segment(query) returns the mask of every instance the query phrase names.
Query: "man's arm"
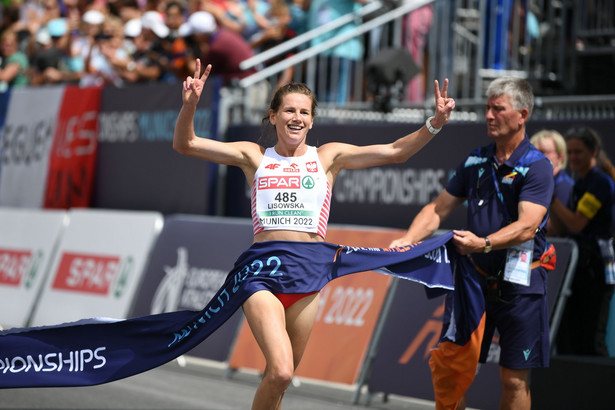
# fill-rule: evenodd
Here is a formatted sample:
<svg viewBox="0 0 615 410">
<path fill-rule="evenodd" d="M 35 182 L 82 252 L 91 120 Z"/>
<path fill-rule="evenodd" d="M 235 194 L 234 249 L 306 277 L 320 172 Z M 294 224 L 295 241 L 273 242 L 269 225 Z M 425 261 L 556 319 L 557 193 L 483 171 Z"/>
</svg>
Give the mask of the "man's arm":
<svg viewBox="0 0 615 410">
<path fill-rule="evenodd" d="M 422 240 L 434 233 L 444 219 L 446 219 L 455 208 L 462 204 L 465 198 L 456 197 L 452 195 L 444 189 L 439 196 L 433 201 L 424 207 L 422 209 L 413 220 L 408 230 L 404 236 L 393 241 L 389 247 L 405 246 Z"/>
<path fill-rule="evenodd" d="M 534 237 L 547 211 L 545 206 L 526 201 L 520 201 L 518 207 L 519 216 L 518 220 L 487 236 L 493 249 L 505 249 L 524 242 Z M 460 254 L 467 254 L 481 252 L 485 249 L 486 243 L 485 238 L 476 236 L 475 234 L 469 231 L 458 231 L 454 231 L 453 243 Z"/>
</svg>

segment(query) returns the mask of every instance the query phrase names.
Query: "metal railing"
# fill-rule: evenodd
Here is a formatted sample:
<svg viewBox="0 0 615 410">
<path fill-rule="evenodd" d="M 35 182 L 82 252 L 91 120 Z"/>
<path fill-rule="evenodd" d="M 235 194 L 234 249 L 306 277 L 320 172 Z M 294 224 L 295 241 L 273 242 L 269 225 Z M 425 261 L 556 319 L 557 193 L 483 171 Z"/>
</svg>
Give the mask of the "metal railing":
<svg viewBox="0 0 615 410">
<path fill-rule="evenodd" d="M 319 116 L 337 121 L 420 121 L 431 109 L 433 94 L 431 79 L 450 78 L 449 94 L 457 99 L 456 119 L 464 121 L 482 120 L 483 94 L 489 81 L 504 74 L 526 78 L 532 83 L 539 98 L 534 118 L 613 118 L 615 102 L 612 95 L 574 97 L 578 67 L 585 55 L 615 53 L 615 6 L 613 0 L 529 0 L 431 0 L 375 1 L 367 3 L 359 10 L 302 34 L 287 42 L 265 51 L 242 63 L 244 69 L 258 67 L 257 72 L 239 81 L 236 87 L 226 90 L 226 119 L 231 123 L 260 121 L 279 76 L 285 70 L 293 68 L 293 80 L 306 83 L 319 97 Z M 381 89 L 368 74 L 369 61 L 383 49 L 409 49 L 413 40 L 409 35 L 412 13 L 425 8 L 431 9 L 431 20 L 424 52 L 426 59 L 418 68 L 418 77 L 428 79 L 422 98 L 411 100 L 407 97 L 405 81 L 386 85 L 389 110 L 385 112 L 374 103 Z M 353 62 L 350 80 L 344 80 L 337 75 L 340 61 L 330 57 L 331 50 L 359 38 L 364 48 L 363 57 Z M 324 41 L 314 44 L 318 37 L 349 24 L 355 25 L 351 29 Z M 329 97 L 344 84 L 352 90 L 340 101 Z M 268 61 L 285 54 L 296 49 L 296 54 L 269 65 Z"/>
</svg>

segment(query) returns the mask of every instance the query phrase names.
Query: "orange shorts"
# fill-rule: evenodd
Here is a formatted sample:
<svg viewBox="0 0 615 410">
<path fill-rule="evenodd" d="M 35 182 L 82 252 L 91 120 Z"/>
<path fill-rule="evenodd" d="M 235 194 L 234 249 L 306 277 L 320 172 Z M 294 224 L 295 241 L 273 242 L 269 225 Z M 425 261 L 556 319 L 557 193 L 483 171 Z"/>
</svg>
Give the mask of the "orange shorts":
<svg viewBox="0 0 615 410">
<path fill-rule="evenodd" d="M 274 294 L 280 301 L 285 309 L 289 308 L 291 306 L 299 300 L 305 297 L 319 292 L 311 292 L 310 293 L 306 293 L 284 294 Z"/>
</svg>

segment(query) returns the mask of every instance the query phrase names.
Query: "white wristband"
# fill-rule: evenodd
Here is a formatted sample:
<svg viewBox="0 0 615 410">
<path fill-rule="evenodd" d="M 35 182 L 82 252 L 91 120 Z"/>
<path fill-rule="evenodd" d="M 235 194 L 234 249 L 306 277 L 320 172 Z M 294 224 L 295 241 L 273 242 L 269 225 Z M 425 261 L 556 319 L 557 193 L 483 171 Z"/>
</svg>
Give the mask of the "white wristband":
<svg viewBox="0 0 615 410">
<path fill-rule="evenodd" d="M 436 117 L 432 116 L 427 119 L 425 124 L 428 130 L 431 134 L 435 135 L 443 128 L 434 128 L 431 124 L 431 120 L 432 120 Z"/>
</svg>

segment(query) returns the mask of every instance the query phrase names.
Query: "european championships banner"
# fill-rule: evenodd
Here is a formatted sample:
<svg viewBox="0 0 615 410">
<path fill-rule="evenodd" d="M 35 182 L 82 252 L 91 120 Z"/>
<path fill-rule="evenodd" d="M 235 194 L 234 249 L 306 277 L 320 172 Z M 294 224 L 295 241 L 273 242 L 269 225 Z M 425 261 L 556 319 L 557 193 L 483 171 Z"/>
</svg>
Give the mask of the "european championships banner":
<svg viewBox="0 0 615 410">
<path fill-rule="evenodd" d="M 191 215 L 172 215 L 165 218 L 164 227 L 151 251 L 146 270 L 132 304 L 133 306 L 129 317 L 134 317 L 185 310 L 200 310 L 216 293 L 219 288 L 223 285 L 227 275 L 237 257 L 253 243 L 252 220 Z M 209 337 L 190 351 L 189 355 L 222 362 L 227 360 L 243 315 L 241 309 Z"/>
<path fill-rule="evenodd" d="M 216 166 L 207 162 L 179 154 L 172 149 L 172 140 L 176 118 L 181 107 L 181 83 L 174 84 L 136 85 L 121 88 L 109 87 L 103 88 L 98 137 L 98 155 L 92 206 L 98 208 L 159 211 L 164 214 L 215 214 L 212 202 L 215 198 Z M 219 78 L 207 82 L 194 119 L 195 132 L 198 136 L 217 139 L 217 125 L 219 98 Z"/>
<path fill-rule="evenodd" d="M 228 319 L 252 293 L 265 289 L 275 292 L 301 293 L 320 290 L 331 280 L 358 272 L 371 270 L 421 283 L 432 296 L 453 288 L 453 263 L 436 256 L 446 251 L 452 232 L 407 247 L 390 249 L 353 247 L 319 242 L 302 243 L 282 241 L 272 241 L 254 244 L 240 256 L 223 285 L 202 311 L 179 311 L 124 320 L 97 318 L 59 325 L 27 329 L 12 329 L 0 332 L 0 387 L 26 387 L 94 385 L 124 378 L 159 366 L 189 351 L 205 339 Z"/>
<path fill-rule="evenodd" d="M 68 209 L 74 207 L 89 207 L 93 188 L 97 149 L 98 117 L 99 113 L 101 89 L 97 87 L 83 88 L 69 84 L 65 89 L 55 128 L 50 154 L 48 175 L 44 201 L 45 208 Z"/>
<path fill-rule="evenodd" d="M 20 88 L 12 91 L 7 111 L 6 120 L 2 129 L 2 163 L 0 177 L 0 206 L 7 206 L 33 208 L 42 208 L 47 180 L 50 151 L 57 122 L 59 109 L 64 93 L 64 86 L 54 86 L 52 87 Z"/>
<path fill-rule="evenodd" d="M 40 208 L 44 207 L 65 209 L 73 206 L 89 206 L 92 188 L 94 167 L 96 158 L 96 142 L 97 122 L 100 98 L 100 88 L 91 88 L 85 89 L 74 86 L 52 86 L 54 87 L 18 88 L 9 93 L 2 94 L 0 111 L 6 104 L 6 114 L 3 118 L 1 141 L 0 190 L 0 205 L 30 208 Z"/>
</svg>

